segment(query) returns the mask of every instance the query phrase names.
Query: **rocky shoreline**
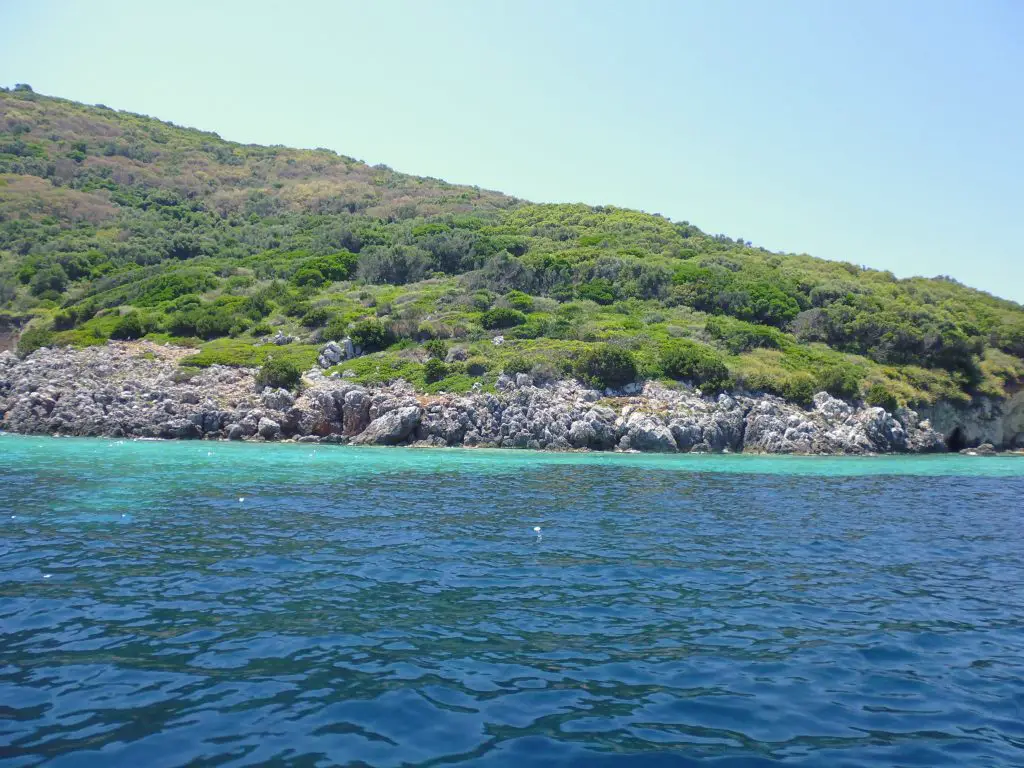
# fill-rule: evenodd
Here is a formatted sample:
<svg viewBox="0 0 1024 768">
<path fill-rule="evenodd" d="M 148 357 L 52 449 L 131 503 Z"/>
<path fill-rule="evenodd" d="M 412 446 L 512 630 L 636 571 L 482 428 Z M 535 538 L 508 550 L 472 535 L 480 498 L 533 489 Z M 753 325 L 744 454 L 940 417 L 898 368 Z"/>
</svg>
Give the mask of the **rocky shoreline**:
<svg viewBox="0 0 1024 768">
<path fill-rule="evenodd" d="M 11 433 L 172 439 L 287 440 L 348 444 L 499 447 L 556 450 L 603 450 L 661 452 L 725 452 L 850 455 L 947 451 L 946 437 L 913 411 L 854 406 L 820 392 L 806 409 L 773 396 L 739 394 L 704 397 L 698 390 L 670 389 L 651 382 L 614 393 L 591 390 L 569 380 L 537 387 L 529 376 L 500 377 L 496 393 L 475 392 L 465 395 L 421 395 L 403 382 L 370 389 L 324 375 L 317 367 L 307 373 L 299 396 L 282 389 L 256 392 L 254 370 L 213 366 L 191 376 L 177 365 L 191 350 L 140 342 L 114 342 L 84 349 L 41 349 L 22 360 L 10 353 L 0 353 L 0 428 Z"/>
</svg>

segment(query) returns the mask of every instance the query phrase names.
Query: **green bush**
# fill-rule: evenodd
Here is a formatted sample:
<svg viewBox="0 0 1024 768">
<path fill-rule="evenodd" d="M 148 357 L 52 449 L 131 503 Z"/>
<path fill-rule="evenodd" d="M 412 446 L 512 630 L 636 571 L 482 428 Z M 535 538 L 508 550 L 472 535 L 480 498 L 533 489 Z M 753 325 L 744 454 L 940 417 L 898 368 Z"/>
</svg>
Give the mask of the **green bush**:
<svg viewBox="0 0 1024 768">
<path fill-rule="evenodd" d="M 471 300 L 473 307 L 478 310 L 485 311 L 489 309 L 493 304 L 494 300 L 494 296 L 490 291 L 484 290 L 477 291 L 472 295 Z"/>
<path fill-rule="evenodd" d="M 783 374 L 772 372 L 759 373 L 747 376 L 743 383 L 749 390 L 765 392 L 776 395 L 788 401 L 803 405 L 809 405 L 817 391 L 817 380 L 808 373 Z"/>
<path fill-rule="evenodd" d="M 447 376 L 449 372 L 448 366 L 443 361 L 436 358 L 431 358 L 424 364 L 424 379 L 426 383 L 433 383 L 439 381 Z"/>
<path fill-rule="evenodd" d="M 489 330 L 510 328 L 526 323 L 527 319 L 524 313 L 520 311 L 512 309 L 499 307 L 490 310 L 484 313 L 481 317 L 481 323 L 482 327 Z"/>
<path fill-rule="evenodd" d="M 127 340 L 139 339 L 147 333 L 147 328 L 138 312 L 130 312 L 119 319 L 109 335 L 112 339 Z"/>
<path fill-rule="evenodd" d="M 690 381 L 697 385 L 716 391 L 728 388 L 731 382 L 729 371 L 721 357 L 709 346 L 686 340 L 677 340 L 668 343 L 662 348 L 659 361 L 663 372 L 670 378 Z"/>
<path fill-rule="evenodd" d="M 330 340 L 339 341 L 349 335 L 348 330 L 348 323 L 343 319 L 338 317 L 334 317 L 327 322 L 323 331 L 322 336 L 325 340 Z"/>
<path fill-rule="evenodd" d="M 507 336 L 514 339 L 534 339 L 550 335 L 551 324 L 541 318 L 530 318 L 523 324 L 510 329 Z"/>
<path fill-rule="evenodd" d="M 502 369 L 505 374 L 512 376 L 521 373 L 528 373 L 532 367 L 532 363 L 520 354 L 515 354 L 505 359 Z"/>
<path fill-rule="evenodd" d="M 378 351 L 385 349 L 395 342 L 396 338 L 390 329 L 378 320 L 368 319 L 357 323 L 351 328 L 350 336 L 354 344 L 362 349 L 363 353 Z"/>
<path fill-rule="evenodd" d="M 637 367 L 635 359 L 630 351 L 608 344 L 585 350 L 574 362 L 573 371 L 577 378 L 589 386 L 596 388 L 609 388 L 616 389 L 634 381 L 637 375 Z"/>
<path fill-rule="evenodd" d="M 256 378 L 256 383 L 260 389 L 267 387 L 275 388 L 294 389 L 301 380 L 301 372 L 296 364 L 288 360 L 272 357 L 265 362 L 258 372 Z"/>
<path fill-rule="evenodd" d="M 315 328 L 325 326 L 331 318 L 331 313 L 325 307 L 313 307 L 306 311 L 301 318 L 302 325 L 308 328 Z"/>
<path fill-rule="evenodd" d="M 871 406 L 884 408 L 888 412 L 892 413 L 899 407 L 899 403 L 894 393 L 893 393 L 881 383 L 874 383 L 869 389 L 865 397 L 865 402 Z"/>
<path fill-rule="evenodd" d="M 448 343 L 441 339 L 431 339 L 424 343 L 424 347 L 430 358 L 444 361 L 448 352 Z"/>
<path fill-rule="evenodd" d="M 202 293 L 216 285 L 215 279 L 207 273 L 192 269 L 164 274 L 154 278 L 143 284 L 142 294 L 133 302 L 141 306 L 151 306 L 183 296 Z"/>
<path fill-rule="evenodd" d="M 17 343 L 17 351 L 20 357 L 26 357 L 39 348 L 46 347 L 52 345 L 54 341 L 54 330 L 49 326 L 43 326 L 38 325 L 31 326 L 22 332 Z"/>
<path fill-rule="evenodd" d="M 721 341 L 731 354 L 737 354 L 759 348 L 776 349 L 781 347 L 785 336 L 777 329 L 772 327 L 723 318 L 713 317 L 708 319 L 705 325 L 706 332 L 713 338 Z"/>
<path fill-rule="evenodd" d="M 471 357 L 465 362 L 466 372 L 473 377 L 481 376 L 489 370 L 489 363 L 484 357 Z"/>
<path fill-rule="evenodd" d="M 532 297 L 522 291 L 514 290 L 506 294 L 504 297 L 510 308 L 526 313 L 532 312 L 534 306 L 534 302 Z"/>
<path fill-rule="evenodd" d="M 310 266 L 305 266 L 297 270 L 290 281 L 297 286 L 317 288 L 323 286 L 327 281 L 327 279 L 320 270 Z"/>
<path fill-rule="evenodd" d="M 817 383 L 814 377 L 809 374 L 797 373 L 786 378 L 779 394 L 787 400 L 802 405 L 809 405 L 818 390 Z"/>
<path fill-rule="evenodd" d="M 591 300 L 602 305 L 607 305 L 613 303 L 616 298 L 616 293 L 615 286 L 607 279 L 600 278 L 579 285 L 576 289 L 576 294 L 578 298 Z"/>
<path fill-rule="evenodd" d="M 827 392 L 834 397 L 846 400 L 852 400 L 858 397 L 860 392 L 860 378 L 856 368 L 843 366 L 837 366 L 826 369 L 817 375 L 817 390 Z"/>
</svg>

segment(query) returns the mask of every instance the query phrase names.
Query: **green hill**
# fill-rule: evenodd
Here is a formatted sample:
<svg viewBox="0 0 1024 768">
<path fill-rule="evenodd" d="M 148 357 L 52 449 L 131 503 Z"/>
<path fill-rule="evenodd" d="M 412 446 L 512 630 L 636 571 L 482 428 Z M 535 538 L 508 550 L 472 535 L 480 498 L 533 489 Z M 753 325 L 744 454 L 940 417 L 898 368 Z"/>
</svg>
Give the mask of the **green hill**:
<svg viewBox="0 0 1024 768">
<path fill-rule="evenodd" d="M 394 172 L 327 151 L 243 145 L 148 117 L 42 96 L 24 85 L 0 91 L 0 330 L 22 328 L 19 352 L 51 344 L 85 345 L 141 336 L 198 347 L 187 365 L 258 364 L 272 354 L 306 365 L 315 361 L 318 341 L 350 335 L 371 353 L 339 366 L 364 383 L 404 377 L 425 390 L 463 391 L 478 381 L 487 387 L 502 370 L 553 376 L 571 373 L 600 382 L 633 377 L 689 380 L 713 389 L 731 386 L 773 392 L 800 402 L 822 388 L 847 399 L 914 404 L 1001 394 L 1024 383 L 1024 307 L 942 278 L 897 280 L 892 274 L 806 256 L 774 253 L 656 215 L 607 206 L 533 204 L 494 192 Z M 298 340 L 279 348 L 259 341 L 280 330 Z"/>
</svg>

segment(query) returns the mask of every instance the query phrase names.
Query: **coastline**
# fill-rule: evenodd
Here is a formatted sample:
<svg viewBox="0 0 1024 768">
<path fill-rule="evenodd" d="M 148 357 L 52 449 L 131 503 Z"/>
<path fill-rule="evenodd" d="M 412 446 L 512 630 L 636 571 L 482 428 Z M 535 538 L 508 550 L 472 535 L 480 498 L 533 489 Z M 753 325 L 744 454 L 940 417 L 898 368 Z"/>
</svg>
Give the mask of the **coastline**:
<svg viewBox="0 0 1024 768">
<path fill-rule="evenodd" d="M 774 396 L 739 393 L 705 396 L 696 389 L 670 389 L 651 381 L 616 392 L 598 392 L 568 380 L 538 386 L 529 376 L 499 377 L 496 393 L 422 395 L 401 381 L 378 387 L 363 387 L 313 369 L 305 374 L 303 390 L 297 395 L 282 389 L 256 391 L 254 370 L 213 366 L 187 377 L 177 365 L 188 350 L 146 342 L 112 342 L 82 349 L 43 348 L 24 359 L 0 352 L 0 429 L 13 434 L 106 437 L 128 439 L 177 439 L 357 445 L 404 445 L 414 447 L 513 448 L 563 452 L 718 453 L 818 455 L 860 455 L 946 452 L 948 437 L 914 411 L 902 408 L 891 414 L 881 408 L 852 405 L 820 392 L 807 409 Z M 1011 431 L 1009 440 L 993 448 L 1013 448 L 1022 436 Z"/>
</svg>

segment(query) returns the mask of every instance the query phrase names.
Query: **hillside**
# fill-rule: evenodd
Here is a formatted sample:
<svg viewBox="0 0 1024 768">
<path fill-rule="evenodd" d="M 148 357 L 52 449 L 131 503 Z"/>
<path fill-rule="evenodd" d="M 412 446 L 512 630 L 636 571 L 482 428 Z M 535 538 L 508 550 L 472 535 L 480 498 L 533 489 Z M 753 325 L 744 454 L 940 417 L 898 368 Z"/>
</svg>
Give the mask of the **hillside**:
<svg viewBox="0 0 1024 768">
<path fill-rule="evenodd" d="M 257 366 L 271 356 L 311 366 L 322 341 L 350 336 L 368 353 L 337 367 L 359 382 L 376 383 L 401 377 L 428 391 L 464 391 L 477 382 L 488 388 L 502 370 L 552 377 L 568 373 L 608 385 L 643 377 L 775 393 L 800 403 L 822 388 L 839 397 L 892 406 L 1002 395 L 1024 383 L 1024 308 L 943 278 L 898 280 L 892 274 L 805 256 L 774 253 L 664 217 L 607 206 L 533 204 L 491 191 L 402 174 L 328 151 L 243 145 L 140 115 L 43 96 L 20 85 L 0 92 L 0 344 L 17 336 L 21 354 L 43 345 L 87 345 L 143 337 L 197 348 L 183 363 L 185 371 L 216 363 Z M 282 347 L 262 341 L 279 331 L 297 340 Z"/>
</svg>

